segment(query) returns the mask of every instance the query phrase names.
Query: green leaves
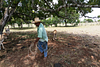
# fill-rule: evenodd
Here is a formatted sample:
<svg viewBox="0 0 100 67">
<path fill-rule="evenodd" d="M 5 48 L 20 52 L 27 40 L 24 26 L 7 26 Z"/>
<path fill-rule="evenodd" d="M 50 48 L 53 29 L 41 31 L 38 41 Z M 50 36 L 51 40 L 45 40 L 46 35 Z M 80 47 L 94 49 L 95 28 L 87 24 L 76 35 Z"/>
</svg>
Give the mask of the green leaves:
<svg viewBox="0 0 100 67">
<path fill-rule="evenodd" d="M 56 24 L 61 23 L 61 19 L 56 16 L 54 17 L 50 17 L 47 19 L 42 21 L 45 26 L 47 27 L 51 25 L 51 26 L 54 25 L 55 25 L 56 28 L 57 26 L 58 25 Z"/>
<path fill-rule="evenodd" d="M 50 17 L 51 15 L 56 16 L 59 18 L 63 19 L 64 21 L 64 19 L 68 20 L 68 23 L 72 23 L 76 22 L 76 19 L 77 21 L 79 17 L 79 13 L 83 15 L 81 16 L 83 16 L 88 13 L 93 11 L 90 9 L 92 8 L 83 8 L 84 5 L 98 5 L 100 4 L 100 0 L 56 0 L 59 2 L 55 3 L 51 2 L 54 0 L 9 0 L 5 1 L 5 0 L 3 1 L 4 5 L 3 3 L 3 9 L 5 8 L 7 7 L 11 7 L 12 10 L 12 7 L 16 9 L 14 13 L 15 14 L 10 17 L 22 19 L 26 21 L 28 21 L 32 20 L 36 17 L 40 17 L 38 18 L 43 19 Z M 59 20 L 60 19 L 57 19 L 56 17 L 52 19 L 52 22 L 50 21 L 51 19 L 47 21 L 48 22 L 44 24 L 47 24 L 45 25 L 52 24 L 50 25 L 60 23 Z M 1 13 L 0 11 L 0 17 L 1 15 L 0 19 L 1 18 L 3 14 L 3 10 L 2 11 Z M 78 7 L 78 6 L 76 7 L 77 3 L 79 5 L 82 5 L 82 7 Z M 19 1 L 22 6 L 19 6 L 17 5 L 19 3 Z M 34 13 L 31 11 L 34 10 Z M 73 21 L 69 20 L 72 19 L 73 19 Z M 74 6 L 69 6 L 72 5 Z M 74 5 L 75 3 L 76 5 Z M 16 5 L 18 6 L 14 6 Z M 60 8 L 62 9 L 59 9 Z"/>
<path fill-rule="evenodd" d="M 98 18 L 100 18 L 100 15 L 98 15 Z"/>
<path fill-rule="evenodd" d="M 93 22 L 93 20 L 91 19 L 84 19 L 84 22 Z"/>
</svg>

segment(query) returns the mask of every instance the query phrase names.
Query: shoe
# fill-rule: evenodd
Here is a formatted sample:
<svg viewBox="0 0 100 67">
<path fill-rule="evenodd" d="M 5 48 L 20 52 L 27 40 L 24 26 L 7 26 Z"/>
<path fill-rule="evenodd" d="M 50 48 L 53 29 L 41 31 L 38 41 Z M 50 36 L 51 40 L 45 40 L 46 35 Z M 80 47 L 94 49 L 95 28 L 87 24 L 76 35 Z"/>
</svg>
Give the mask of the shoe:
<svg viewBox="0 0 100 67">
<path fill-rule="evenodd" d="M 43 60 L 46 61 L 47 59 L 47 57 L 44 57 Z"/>
<path fill-rule="evenodd" d="M 44 55 L 44 52 L 43 52 L 39 55 L 42 56 Z"/>
</svg>

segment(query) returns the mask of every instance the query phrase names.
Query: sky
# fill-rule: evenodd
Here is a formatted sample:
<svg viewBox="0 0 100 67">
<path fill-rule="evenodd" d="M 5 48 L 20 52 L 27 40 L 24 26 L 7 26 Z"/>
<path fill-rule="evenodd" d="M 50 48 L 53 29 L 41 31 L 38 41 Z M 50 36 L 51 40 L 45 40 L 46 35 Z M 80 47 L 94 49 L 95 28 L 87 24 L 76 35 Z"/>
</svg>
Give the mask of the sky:
<svg viewBox="0 0 100 67">
<path fill-rule="evenodd" d="M 100 15 L 100 8 L 91 8 L 94 10 L 90 13 L 86 14 L 86 16 L 93 17 L 98 17 L 96 16 Z M 83 17 L 79 19 L 82 21 L 85 19 L 88 19 Z M 98 18 L 96 18 L 92 20 L 96 20 L 97 22 Z M 90 17 L 90 19 L 91 19 L 91 18 Z"/>
</svg>

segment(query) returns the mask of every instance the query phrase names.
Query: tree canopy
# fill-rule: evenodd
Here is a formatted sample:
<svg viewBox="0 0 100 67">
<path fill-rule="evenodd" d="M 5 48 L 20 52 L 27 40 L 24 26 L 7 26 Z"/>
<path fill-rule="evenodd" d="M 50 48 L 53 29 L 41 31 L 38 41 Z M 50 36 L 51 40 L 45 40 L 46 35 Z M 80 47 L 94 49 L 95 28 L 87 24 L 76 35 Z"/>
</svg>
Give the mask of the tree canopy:
<svg viewBox="0 0 100 67">
<path fill-rule="evenodd" d="M 93 22 L 93 20 L 91 19 L 84 19 L 85 22 Z"/>
<path fill-rule="evenodd" d="M 84 16 L 88 13 L 92 12 L 92 8 L 91 10 L 92 6 L 94 8 L 100 8 L 100 1 L 98 0 L 57 0 L 57 3 L 54 3 L 53 0 L 0 0 L 0 20 L 1 18 L 0 25 L 0 32 L 1 34 L 3 30 L 5 25 L 6 25 L 9 20 L 10 22 L 13 17 L 15 19 L 18 18 L 22 19 L 25 23 L 28 23 L 29 20 L 34 20 L 34 17 L 39 17 L 40 19 L 44 19 L 51 16 L 51 15 L 56 16 L 60 18 L 67 19 L 71 19 L 76 18 L 77 20 L 77 17 L 75 16 L 70 16 L 74 13 L 78 14 L 78 13 L 82 15 L 83 16 Z M 73 12 L 74 11 L 76 12 Z"/>
</svg>

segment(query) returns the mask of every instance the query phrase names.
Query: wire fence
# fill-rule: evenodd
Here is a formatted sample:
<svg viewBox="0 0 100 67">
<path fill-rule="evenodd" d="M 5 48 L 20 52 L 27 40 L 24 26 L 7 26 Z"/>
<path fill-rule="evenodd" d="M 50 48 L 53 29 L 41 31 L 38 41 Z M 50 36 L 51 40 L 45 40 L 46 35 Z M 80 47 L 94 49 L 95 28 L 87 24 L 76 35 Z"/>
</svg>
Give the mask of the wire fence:
<svg viewBox="0 0 100 67">
<path fill-rule="evenodd" d="M 100 22 L 88 22 L 90 23 L 86 22 L 84 23 L 79 23 L 78 26 L 93 26 L 100 25 Z M 37 27 L 33 24 L 23 24 L 23 27 L 29 27 L 27 28 L 32 27 Z M 65 26 L 65 23 L 59 23 L 61 24 L 57 24 L 57 26 Z M 67 23 L 68 26 L 73 26 L 73 24 Z M 19 25 L 15 24 L 15 28 L 18 28 L 18 26 Z M 55 25 L 51 25 L 48 27 L 55 27 Z M 11 27 L 13 26 L 9 25 L 10 28 L 13 28 Z"/>
<path fill-rule="evenodd" d="M 100 22 L 93 22 L 89 23 L 79 23 L 78 26 L 91 26 L 100 25 Z"/>
</svg>

